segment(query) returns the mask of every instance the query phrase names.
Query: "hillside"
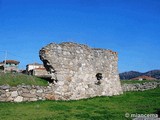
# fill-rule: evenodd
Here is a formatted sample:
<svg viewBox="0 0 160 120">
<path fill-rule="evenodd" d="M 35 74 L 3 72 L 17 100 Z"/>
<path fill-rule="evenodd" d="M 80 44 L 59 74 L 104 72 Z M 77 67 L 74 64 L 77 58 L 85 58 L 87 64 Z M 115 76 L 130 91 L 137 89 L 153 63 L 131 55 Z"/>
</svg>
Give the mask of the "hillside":
<svg viewBox="0 0 160 120">
<path fill-rule="evenodd" d="M 127 80 L 143 75 L 148 76 L 158 79 L 160 79 L 160 70 L 153 70 L 143 73 L 137 71 L 133 71 L 125 72 L 119 74 L 121 80 Z"/>
<path fill-rule="evenodd" d="M 119 74 L 121 80 L 129 80 L 129 79 L 137 77 L 142 75 L 144 73 L 142 73 L 135 71 L 130 71 L 128 72 L 124 72 Z"/>
<path fill-rule="evenodd" d="M 145 76 L 150 76 L 156 78 L 156 79 L 160 79 L 160 70 L 151 70 L 153 71 L 149 71 L 143 74 L 147 75 Z"/>
<path fill-rule="evenodd" d="M 46 80 L 33 76 L 32 76 L 27 75 L 18 73 L 14 74 L 10 73 L 3 74 L 5 73 L 0 73 L 0 85 L 6 85 L 15 86 L 24 84 L 25 85 L 34 85 L 47 86 L 48 84 Z"/>
</svg>

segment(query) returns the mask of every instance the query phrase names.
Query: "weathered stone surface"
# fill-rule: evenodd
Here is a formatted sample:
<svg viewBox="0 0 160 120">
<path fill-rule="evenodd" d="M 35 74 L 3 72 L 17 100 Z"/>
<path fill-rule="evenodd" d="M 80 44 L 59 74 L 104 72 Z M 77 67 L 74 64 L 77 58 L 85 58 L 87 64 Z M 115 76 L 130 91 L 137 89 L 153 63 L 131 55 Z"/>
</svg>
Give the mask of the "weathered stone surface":
<svg viewBox="0 0 160 120">
<path fill-rule="evenodd" d="M 10 91 L 16 91 L 17 89 L 17 87 L 12 87 L 11 86 Z"/>
<path fill-rule="evenodd" d="M 7 101 L 6 98 L 0 97 L 0 101 L 3 102 Z"/>
<path fill-rule="evenodd" d="M 24 96 L 23 101 L 30 101 L 30 98 L 25 98 Z"/>
<path fill-rule="evenodd" d="M 13 91 L 12 93 L 11 91 L 11 97 L 17 97 L 18 96 L 18 92 L 17 91 Z"/>
<path fill-rule="evenodd" d="M 42 95 L 42 93 L 36 93 L 36 96 L 41 97 Z"/>
<path fill-rule="evenodd" d="M 2 98 L 6 98 L 7 97 L 6 94 L 1 94 L 0 98 L 1 97 Z"/>
<path fill-rule="evenodd" d="M 117 53 L 110 50 L 101 49 L 97 49 L 91 48 L 85 45 L 73 43 L 66 42 L 66 43 L 57 44 L 53 43 L 50 44 L 41 49 L 39 55 L 40 53 L 40 58 L 43 62 L 45 67 L 46 67 L 47 71 L 51 73 L 53 81 L 55 85 L 53 89 L 54 93 L 61 93 L 54 99 L 63 99 L 67 100 L 72 99 L 78 99 L 97 96 L 105 96 L 118 95 L 122 93 L 122 90 L 120 82 L 117 68 L 117 64 L 118 58 Z M 101 79 L 99 83 L 96 77 L 96 76 L 97 73 L 101 73 L 103 78 Z M 66 92 L 70 94 L 66 96 L 65 94 Z"/>
<path fill-rule="evenodd" d="M 37 101 L 39 99 L 35 98 L 30 98 L 29 101 Z"/>
<path fill-rule="evenodd" d="M 9 92 L 9 89 L 4 90 L 7 92 Z"/>
<path fill-rule="evenodd" d="M 11 94 L 11 92 L 6 92 L 6 96 L 9 97 Z"/>
<path fill-rule="evenodd" d="M 122 87 L 123 91 L 142 91 L 151 89 L 155 89 L 155 88 L 159 87 L 160 83 L 160 82 L 147 82 L 140 84 L 141 83 L 129 84 L 123 84 Z"/>
<path fill-rule="evenodd" d="M 27 93 L 23 93 L 22 96 L 23 97 L 31 98 L 35 98 L 36 96 L 37 95 Z"/>
<path fill-rule="evenodd" d="M 14 102 L 22 102 L 23 101 L 23 97 L 21 96 L 17 96 L 14 100 Z"/>
<path fill-rule="evenodd" d="M 6 101 L 9 102 L 14 100 L 14 97 L 13 99 L 10 95 L 9 97 L 7 97 Z"/>
<path fill-rule="evenodd" d="M 31 89 L 30 92 L 31 94 L 35 94 L 36 93 L 36 89 Z"/>
<path fill-rule="evenodd" d="M 8 85 L 2 85 L 1 87 L 0 85 L 0 89 L 5 90 L 10 88 L 10 86 Z"/>
<path fill-rule="evenodd" d="M 37 90 L 37 93 L 42 93 L 43 91 L 44 90 L 41 89 Z"/>
<path fill-rule="evenodd" d="M 47 100 L 55 100 L 55 98 L 53 94 L 46 94 L 45 97 Z"/>
<path fill-rule="evenodd" d="M 29 93 L 30 92 L 27 88 L 23 88 L 22 91 L 25 93 Z"/>
<path fill-rule="evenodd" d="M 15 90 L 15 86 L 13 89 L 10 86 L 10 90 L 13 90 L 13 91 L 8 91 L 0 89 L 1 94 L 0 95 L 0 101 L 20 102 L 25 101 L 29 101 L 46 100 L 63 100 L 76 99 L 87 98 L 95 96 L 97 96 L 97 94 L 101 94 L 99 96 L 104 95 L 104 96 L 107 94 L 111 96 L 112 95 L 116 95 L 118 94 L 116 90 L 109 91 L 110 88 L 106 88 L 109 90 L 104 91 L 102 85 L 99 85 L 99 91 L 96 91 L 96 88 L 93 87 L 95 86 L 85 82 L 83 83 L 79 83 L 78 86 L 70 84 L 65 84 L 65 86 L 59 87 L 54 91 L 56 86 L 53 84 L 47 87 L 43 86 L 37 86 L 35 89 L 35 86 L 30 87 L 30 88 L 28 91 L 28 93 L 22 91 L 22 87 L 21 86 L 17 86 L 16 89 L 18 91 L 14 91 Z M 143 84 L 138 83 L 132 84 L 126 84 L 122 85 L 123 91 L 142 91 L 157 88 L 155 87 L 160 87 L 160 82 L 148 82 L 146 83 L 141 83 Z M 70 92 L 70 90 L 73 90 L 73 92 Z M 34 93 L 35 91 L 35 95 L 30 93 Z M 110 82 L 107 83 L 110 84 Z M 22 92 L 19 92 L 20 91 Z M 40 92 L 37 92 L 38 91 Z M 19 94 L 20 93 L 22 94 Z"/>
<path fill-rule="evenodd" d="M 0 89 L 0 95 L 6 93 L 6 91 L 2 89 L 1 91 Z"/>
</svg>

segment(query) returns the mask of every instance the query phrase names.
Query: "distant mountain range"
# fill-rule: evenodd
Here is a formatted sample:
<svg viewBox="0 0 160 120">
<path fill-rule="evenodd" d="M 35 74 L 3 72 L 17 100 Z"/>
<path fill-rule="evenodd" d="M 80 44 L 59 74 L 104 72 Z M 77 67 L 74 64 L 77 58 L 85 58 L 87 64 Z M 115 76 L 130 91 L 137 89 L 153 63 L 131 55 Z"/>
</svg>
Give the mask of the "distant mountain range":
<svg viewBox="0 0 160 120">
<path fill-rule="evenodd" d="M 128 80 L 136 77 L 141 76 L 143 75 L 152 77 L 158 79 L 160 79 L 160 70 L 153 70 L 143 73 L 136 71 L 132 71 L 124 72 L 119 74 L 121 80 Z"/>
</svg>

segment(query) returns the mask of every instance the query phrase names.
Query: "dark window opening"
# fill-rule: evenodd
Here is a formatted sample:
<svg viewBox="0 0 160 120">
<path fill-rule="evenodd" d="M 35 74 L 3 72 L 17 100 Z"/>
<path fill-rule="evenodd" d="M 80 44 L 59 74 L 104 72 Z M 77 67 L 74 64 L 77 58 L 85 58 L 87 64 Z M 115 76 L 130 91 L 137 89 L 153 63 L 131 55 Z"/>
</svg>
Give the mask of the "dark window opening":
<svg viewBox="0 0 160 120">
<path fill-rule="evenodd" d="M 101 81 L 103 77 L 102 74 L 103 73 L 98 73 L 97 72 L 96 77 L 98 81 L 96 84 L 98 85 L 102 84 L 101 83 L 100 79 Z"/>
</svg>

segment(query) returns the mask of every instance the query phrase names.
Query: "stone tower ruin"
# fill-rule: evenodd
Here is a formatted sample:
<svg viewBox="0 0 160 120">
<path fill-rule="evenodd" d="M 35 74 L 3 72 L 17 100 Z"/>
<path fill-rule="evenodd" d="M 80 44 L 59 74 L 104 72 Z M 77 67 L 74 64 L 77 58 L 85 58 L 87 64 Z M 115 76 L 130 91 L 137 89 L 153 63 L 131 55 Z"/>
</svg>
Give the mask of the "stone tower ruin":
<svg viewBox="0 0 160 120">
<path fill-rule="evenodd" d="M 97 96 L 107 96 L 118 95 L 122 93 L 122 90 L 119 78 L 118 70 L 117 66 L 118 58 L 117 53 L 110 50 L 91 48 L 85 45 L 75 43 L 67 42 L 63 42 L 65 43 L 57 44 L 53 43 L 49 44 L 41 49 L 39 53 L 40 59 L 43 61 L 44 65 L 49 73 L 51 74 L 54 85 L 52 86 L 54 90 L 53 93 L 56 100 L 73 100 L 92 97 Z"/>
</svg>

